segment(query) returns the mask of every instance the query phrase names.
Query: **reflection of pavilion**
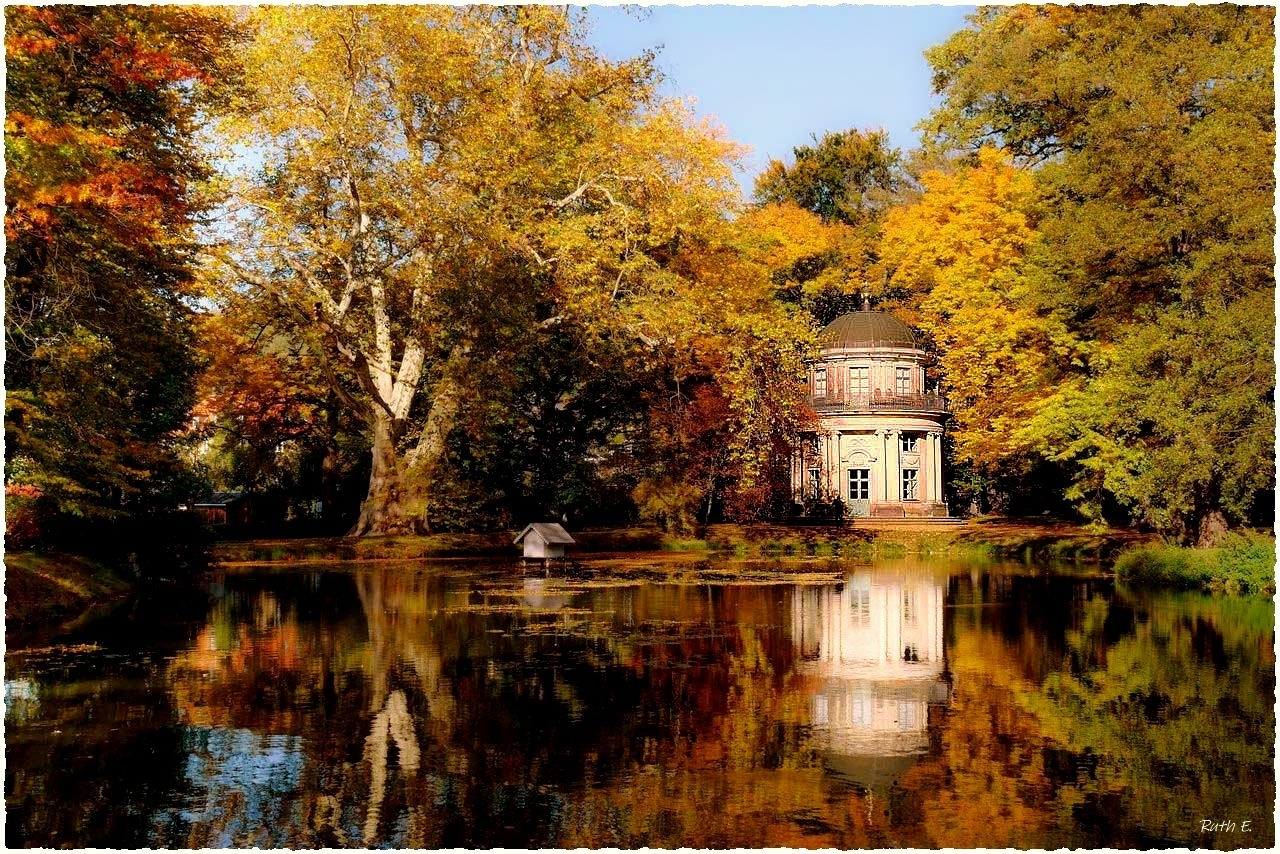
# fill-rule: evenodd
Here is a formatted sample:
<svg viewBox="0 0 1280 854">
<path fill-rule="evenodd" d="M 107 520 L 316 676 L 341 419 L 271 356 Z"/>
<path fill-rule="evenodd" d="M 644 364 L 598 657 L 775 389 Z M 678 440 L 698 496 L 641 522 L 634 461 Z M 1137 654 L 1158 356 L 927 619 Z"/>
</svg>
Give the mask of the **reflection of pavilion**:
<svg viewBox="0 0 1280 854">
<path fill-rule="evenodd" d="M 911 764 L 928 746 L 928 707 L 948 703 L 951 691 L 943 651 L 943 586 L 929 577 L 863 572 L 852 575 L 840 587 L 798 588 L 793 601 L 793 639 L 801 656 L 798 672 L 821 681 L 811 700 L 811 715 L 815 733 L 832 767 L 868 785 L 886 781 Z"/>
</svg>

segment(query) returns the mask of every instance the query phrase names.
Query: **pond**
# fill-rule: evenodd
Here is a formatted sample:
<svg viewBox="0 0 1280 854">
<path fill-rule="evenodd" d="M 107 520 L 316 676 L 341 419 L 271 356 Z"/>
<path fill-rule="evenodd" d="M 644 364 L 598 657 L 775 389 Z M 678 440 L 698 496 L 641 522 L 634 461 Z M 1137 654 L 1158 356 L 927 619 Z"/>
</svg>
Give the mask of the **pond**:
<svg viewBox="0 0 1280 854">
<path fill-rule="evenodd" d="M 961 562 L 695 563 L 645 572 L 639 555 L 621 573 L 606 562 L 550 573 L 478 560 L 220 571 L 196 597 L 147 595 L 48 647 L 6 656 L 6 840 L 11 847 L 695 847 L 1158 847 L 1271 848 L 1274 842 L 1274 615 L 1271 601 L 1127 590 L 1096 572 Z"/>
</svg>

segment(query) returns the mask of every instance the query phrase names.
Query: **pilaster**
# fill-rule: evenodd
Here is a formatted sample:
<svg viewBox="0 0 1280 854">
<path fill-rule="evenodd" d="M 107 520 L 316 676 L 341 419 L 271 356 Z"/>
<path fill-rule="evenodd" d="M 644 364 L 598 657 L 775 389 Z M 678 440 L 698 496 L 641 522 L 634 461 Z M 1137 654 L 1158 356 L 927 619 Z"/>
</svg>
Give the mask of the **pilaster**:
<svg viewBox="0 0 1280 854">
<path fill-rule="evenodd" d="M 896 429 L 890 429 L 886 431 L 889 445 L 889 457 L 886 464 L 889 487 L 888 493 L 890 502 L 902 502 L 901 487 L 901 456 L 900 437 L 901 431 Z"/>
<path fill-rule="evenodd" d="M 942 463 L 941 432 L 932 431 L 928 433 L 931 462 L 930 471 L 930 479 L 933 484 L 932 491 L 932 500 L 936 502 L 943 502 L 945 498 L 942 476 Z"/>
</svg>

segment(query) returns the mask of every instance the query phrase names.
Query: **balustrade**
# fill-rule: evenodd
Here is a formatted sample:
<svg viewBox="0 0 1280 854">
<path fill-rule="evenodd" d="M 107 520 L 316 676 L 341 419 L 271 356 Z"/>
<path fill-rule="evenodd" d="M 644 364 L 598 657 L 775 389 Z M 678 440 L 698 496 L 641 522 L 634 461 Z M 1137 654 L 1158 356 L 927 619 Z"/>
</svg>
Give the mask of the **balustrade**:
<svg viewBox="0 0 1280 854">
<path fill-rule="evenodd" d="M 875 392 L 867 394 L 843 394 L 839 393 L 810 397 L 811 406 L 817 410 L 843 409 L 872 411 L 893 410 L 900 410 L 930 412 L 950 412 L 945 396 L 936 393 L 916 394 L 897 394 L 889 392 Z"/>
</svg>

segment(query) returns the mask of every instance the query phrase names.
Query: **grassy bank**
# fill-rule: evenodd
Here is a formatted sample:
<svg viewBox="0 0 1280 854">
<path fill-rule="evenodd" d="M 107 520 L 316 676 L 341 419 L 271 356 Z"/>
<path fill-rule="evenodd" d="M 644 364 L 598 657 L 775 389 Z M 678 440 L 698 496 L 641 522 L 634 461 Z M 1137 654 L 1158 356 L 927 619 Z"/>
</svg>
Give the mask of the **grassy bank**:
<svg viewBox="0 0 1280 854">
<path fill-rule="evenodd" d="M 1130 549 L 1119 556 L 1115 564 L 1116 576 L 1134 584 L 1272 596 L 1275 592 L 1275 542 L 1267 535 L 1252 533 L 1248 534 L 1230 534 L 1220 547 L 1204 549 L 1185 548 L 1161 544 L 1150 544 Z"/>
<path fill-rule="evenodd" d="M 1125 530 L 1093 531 L 1074 524 L 1051 521 L 992 519 L 976 519 L 957 526 L 878 524 L 873 520 L 859 520 L 851 525 L 803 527 L 760 525 L 741 526 L 719 525 L 709 527 L 704 537 L 705 548 L 717 551 L 729 551 L 741 556 L 828 556 L 861 558 L 947 555 L 973 557 L 1011 558 L 1023 560 L 1068 560 L 1109 561 L 1130 545 L 1150 539 L 1144 535 Z"/>
<path fill-rule="evenodd" d="M 76 621 L 97 606 L 108 606 L 126 596 L 133 586 L 132 582 L 118 574 L 106 565 L 83 557 L 53 553 L 11 552 L 4 554 L 6 638 L 10 646 L 36 629 L 54 631 Z"/>
</svg>

